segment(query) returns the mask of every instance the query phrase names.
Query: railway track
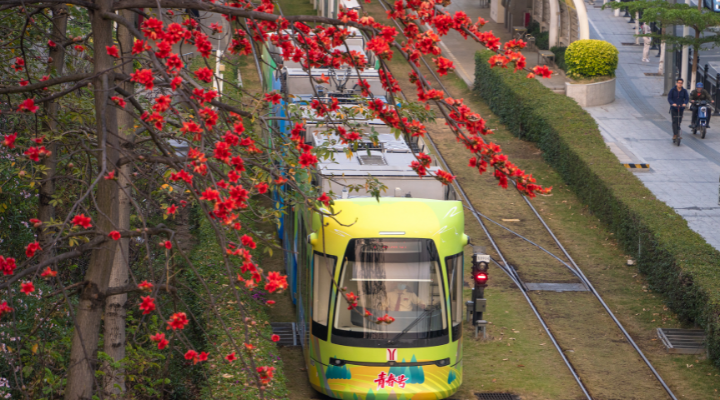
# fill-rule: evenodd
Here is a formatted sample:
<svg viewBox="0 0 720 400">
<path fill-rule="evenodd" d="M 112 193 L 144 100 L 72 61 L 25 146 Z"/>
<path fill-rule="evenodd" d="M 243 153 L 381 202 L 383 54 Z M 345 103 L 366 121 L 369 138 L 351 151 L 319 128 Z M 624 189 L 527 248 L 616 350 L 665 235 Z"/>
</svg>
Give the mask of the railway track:
<svg viewBox="0 0 720 400">
<path fill-rule="evenodd" d="M 585 397 L 593 400 L 593 396 L 577 369 L 566 355 L 546 319 L 536 303 L 530 295 L 526 282 L 516 268 L 509 263 L 498 242 L 486 225 L 485 221 L 497 226 L 553 258 L 561 264 L 586 287 L 601 305 L 605 313 L 609 316 L 620 331 L 625 339 L 632 347 L 670 398 L 676 400 L 677 398 L 669 387 L 652 365 L 627 331 L 604 301 L 593 285 L 576 263 L 531 202 L 526 197 L 521 195 L 525 204 L 535 217 L 542 225 L 547 234 L 552 238 L 552 242 L 563 255 L 564 259 L 541 245 L 517 233 L 480 212 L 474 206 L 460 183 L 456 180 L 454 185 L 465 203 L 466 208 L 478 222 L 496 254 L 498 259 L 492 258 L 493 263 L 506 273 L 513 283 L 517 286 L 566 366 Z M 430 136 L 426 135 L 426 140 L 436 155 L 445 170 L 452 174 L 452 169 Z M 450 93 L 424 58 L 420 58 L 424 64 L 426 69 L 441 89 L 450 97 Z M 261 81 L 263 78 L 262 71 L 256 60 L 256 68 Z M 378 1 L 387 12 L 388 8 L 383 0 Z M 400 32 L 404 31 L 397 21 L 393 21 Z M 401 96 L 407 101 L 405 94 L 401 91 Z M 253 46 L 253 53 L 257 51 Z"/>
<path fill-rule="evenodd" d="M 509 232 L 549 255 L 563 265 L 585 285 L 590 293 L 597 299 L 606 313 L 613 321 L 627 341 L 649 369 L 671 399 L 677 400 L 676 396 L 638 346 L 622 324 L 617 318 L 590 281 L 567 251 L 549 226 L 526 196 L 520 194 L 524 202 L 544 228 L 554 243 L 562 253 L 567 261 L 563 261 L 561 258 L 539 245 L 477 211 L 460 183 L 456 180 L 454 184 L 458 192 L 462 196 L 466 209 L 475 217 L 500 260 L 492 259 L 493 263 L 506 273 L 517 286 L 564 362 L 579 387 L 587 399 L 592 400 L 593 396 L 571 361 L 569 360 L 533 299 L 529 296 L 527 286 L 515 267 L 509 264 L 503 252 L 483 220 L 490 222 Z M 428 133 L 426 138 L 445 170 L 452 174 L 452 170 Z M 447 96 L 452 96 L 435 72 L 423 57 L 421 58 L 426 70 L 431 74 L 433 79 Z M 388 8 L 384 0 L 377 0 L 387 12 Z M 403 29 L 397 21 L 393 20 L 400 33 Z M 405 94 L 401 92 L 403 99 L 407 101 Z"/>
</svg>

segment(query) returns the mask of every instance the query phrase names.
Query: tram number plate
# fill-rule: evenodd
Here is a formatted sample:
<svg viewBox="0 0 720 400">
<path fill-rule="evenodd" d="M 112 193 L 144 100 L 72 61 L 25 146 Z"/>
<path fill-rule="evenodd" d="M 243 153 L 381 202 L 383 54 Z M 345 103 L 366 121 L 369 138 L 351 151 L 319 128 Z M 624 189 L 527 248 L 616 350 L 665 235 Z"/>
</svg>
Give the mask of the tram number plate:
<svg viewBox="0 0 720 400">
<path fill-rule="evenodd" d="M 387 354 L 387 361 L 397 361 L 397 349 L 395 348 L 388 348 L 387 350 L 386 348 Z"/>
</svg>

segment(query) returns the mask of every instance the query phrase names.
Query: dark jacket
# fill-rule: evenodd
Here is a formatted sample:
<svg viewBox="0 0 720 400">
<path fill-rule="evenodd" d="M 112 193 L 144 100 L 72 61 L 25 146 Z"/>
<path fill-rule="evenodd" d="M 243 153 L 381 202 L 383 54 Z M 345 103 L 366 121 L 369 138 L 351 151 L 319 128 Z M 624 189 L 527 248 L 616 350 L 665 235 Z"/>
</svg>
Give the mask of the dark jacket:
<svg viewBox="0 0 720 400">
<path fill-rule="evenodd" d="M 709 102 L 713 101 L 709 92 L 703 88 L 699 88 L 701 89 L 696 89 L 691 92 L 690 95 L 690 100 L 696 101 L 701 100 L 705 100 Z"/>
<path fill-rule="evenodd" d="M 687 90 L 683 88 L 678 92 L 677 87 L 673 87 L 669 92 L 667 98 L 668 102 L 671 106 L 671 108 L 677 108 L 681 109 L 683 104 L 687 105 L 689 102 L 689 96 Z M 676 104 L 678 106 L 673 107 L 672 104 Z"/>
</svg>

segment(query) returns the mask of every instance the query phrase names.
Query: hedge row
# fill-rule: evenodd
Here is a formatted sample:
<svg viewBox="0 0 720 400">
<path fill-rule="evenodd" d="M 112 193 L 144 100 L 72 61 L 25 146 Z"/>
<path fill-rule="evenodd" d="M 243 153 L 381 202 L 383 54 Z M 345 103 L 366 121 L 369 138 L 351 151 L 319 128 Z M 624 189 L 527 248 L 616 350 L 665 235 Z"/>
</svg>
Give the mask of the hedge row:
<svg viewBox="0 0 720 400">
<path fill-rule="evenodd" d="M 693 322 L 703 327 L 707 333 L 709 354 L 715 365 L 720 367 L 720 254 L 698 234 L 690 229 L 685 220 L 653 195 L 635 176 L 624 168 L 606 146 L 594 119 L 573 100 L 565 96 L 554 94 L 535 79 L 527 79 L 524 74 L 515 74 L 510 70 L 490 67 L 488 60 L 493 53 L 485 50 L 476 54 L 476 77 L 474 89 L 481 95 L 514 135 L 537 144 L 547 162 L 562 176 L 563 180 L 616 237 L 625 251 L 636 257 L 640 271 L 646 275 L 651 288 L 664 296 L 667 304 L 684 322 Z"/>
</svg>

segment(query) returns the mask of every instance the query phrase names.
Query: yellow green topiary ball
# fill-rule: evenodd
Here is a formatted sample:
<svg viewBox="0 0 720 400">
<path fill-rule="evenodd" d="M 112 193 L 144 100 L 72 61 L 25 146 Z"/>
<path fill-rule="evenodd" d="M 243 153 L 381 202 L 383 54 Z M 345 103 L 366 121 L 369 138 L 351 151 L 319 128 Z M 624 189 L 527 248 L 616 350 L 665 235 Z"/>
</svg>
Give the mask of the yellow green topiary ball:
<svg viewBox="0 0 720 400">
<path fill-rule="evenodd" d="M 618 61 L 618 49 L 610 43 L 605 41 L 587 39 L 576 41 L 570 44 L 565 53 L 565 59 L 568 75 L 572 77 L 614 76 Z"/>
</svg>

